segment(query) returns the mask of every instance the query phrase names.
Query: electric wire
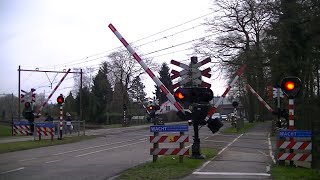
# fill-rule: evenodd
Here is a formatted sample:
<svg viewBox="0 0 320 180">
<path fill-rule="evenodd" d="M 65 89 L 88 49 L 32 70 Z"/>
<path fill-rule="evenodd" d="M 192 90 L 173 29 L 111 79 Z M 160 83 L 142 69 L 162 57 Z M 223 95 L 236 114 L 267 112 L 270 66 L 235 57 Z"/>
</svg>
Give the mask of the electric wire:
<svg viewBox="0 0 320 180">
<path fill-rule="evenodd" d="M 185 22 L 169 28 L 158 32 L 145 37 L 134 41 L 130 43 L 130 44 L 138 42 L 149 38 L 165 32 L 171 30 L 189 23 L 194 21 L 212 14 L 216 12 L 211 12 L 206 14 L 195 18 Z M 123 46 L 118 46 L 118 47 L 105 51 L 88 56 L 84 58 L 82 58 L 66 63 L 59 64 L 55 65 L 54 66 L 53 64 L 54 68 L 63 66 L 66 64 L 67 64 L 83 60 L 88 59 L 88 58 L 103 54 L 117 49 Z M 191 30 L 197 27 L 201 26 L 202 25 L 199 25 L 192 27 L 178 32 L 168 36 L 173 36 L 180 33 L 185 32 L 189 30 Z M 52 65 L 50 66 L 38 67 L 41 68 L 45 68 L 52 67 Z M 167 37 L 164 37 L 157 40 L 157 41 L 161 39 L 165 39 Z M 142 45 L 150 44 L 152 42 L 149 42 Z M 142 46 L 141 44 L 140 46 Z"/>
</svg>

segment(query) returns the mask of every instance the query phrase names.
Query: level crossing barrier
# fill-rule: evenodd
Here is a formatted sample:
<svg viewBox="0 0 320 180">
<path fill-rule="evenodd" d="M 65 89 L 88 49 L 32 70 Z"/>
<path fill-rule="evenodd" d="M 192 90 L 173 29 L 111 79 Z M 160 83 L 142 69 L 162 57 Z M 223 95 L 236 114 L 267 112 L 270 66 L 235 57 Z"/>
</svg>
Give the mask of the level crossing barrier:
<svg viewBox="0 0 320 180">
<path fill-rule="evenodd" d="M 184 133 L 188 131 L 188 125 L 157 125 L 153 126 L 150 126 L 150 132 L 154 132 L 154 136 L 150 136 L 150 143 L 153 143 L 153 148 L 150 148 L 150 155 L 153 155 L 153 162 L 157 162 L 158 155 L 179 155 L 179 162 L 182 163 L 183 161 L 183 156 L 185 155 L 189 155 L 190 153 L 188 148 L 185 148 L 185 143 L 190 141 L 189 140 L 189 136 L 184 134 Z M 179 143 L 179 148 L 159 148 L 159 143 Z M 174 134 L 168 135 L 164 135 L 160 136 L 159 132 L 166 132 L 164 133 L 173 132 L 178 132 L 181 134 L 179 135 L 172 135 Z"/>
<path fill-rule="evenodd" d="M 312 158 L 312 153 L 311 155 L 312 148 L 311 131 L 305 130 L 289 130 L 281 129 L 283 130 L 279 130 L 277 138 L 277 159 L 279 164 L 281 160 L 282 161 L 299 161 L 310 162 L 311 164 Z"/>
<path fill-rule="evenodd" d="M 42 136 L 50 136 L 52 141 L 53 141 L 55 133 L 55 125 L 53 123 L 49 122 L 39 122 L 41 123 L 37 122 L 39 123 L 35 123 L 36 132 L 38 137 L 39 137 L 39 140 L 43 139 L 42 138 Z"/>
<path fill-rule="evenodd" d="M 29 133 L 30 129 L 30 126 L 29 122 L 23 121 L 14 121 L 13 124 L 13 135 L 29 135 L 30 131 Z"/>
</svg>

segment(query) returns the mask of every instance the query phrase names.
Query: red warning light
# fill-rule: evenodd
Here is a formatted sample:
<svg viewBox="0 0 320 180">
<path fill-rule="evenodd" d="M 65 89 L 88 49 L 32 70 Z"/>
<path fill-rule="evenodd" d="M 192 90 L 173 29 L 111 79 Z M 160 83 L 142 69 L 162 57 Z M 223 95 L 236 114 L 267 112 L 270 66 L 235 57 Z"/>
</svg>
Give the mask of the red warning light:
<svg viewBox="0 0 320 180">
<path fill-rule="evenodd" d="M 285 84 L 285 88 L 290 91 L 294 89 L 295 88 L 295 84 L 291 81 L 287 81 Z"/>
</svg>

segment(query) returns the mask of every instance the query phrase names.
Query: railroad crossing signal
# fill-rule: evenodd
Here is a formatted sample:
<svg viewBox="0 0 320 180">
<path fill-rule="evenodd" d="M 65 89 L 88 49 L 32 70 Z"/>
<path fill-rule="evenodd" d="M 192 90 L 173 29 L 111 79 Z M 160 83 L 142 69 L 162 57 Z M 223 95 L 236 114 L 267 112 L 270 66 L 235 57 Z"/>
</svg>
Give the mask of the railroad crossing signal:
<svg viewBox="0 0 320 180">
<path fill-rule="evenodd" d="M 37 91 L 33 88 L 32 87 L 30 92 L 27 92 L 23 90 L 20 91 L 24 94 L 20 94 L 20 100 L 22 103 L 25 102 L 35 102 L 35 98 L 36 94 L 35 95 L 34 91 Z"/>
<path fill-rule="evenodd" d="M 57 98 L 57 102 L 60 106 L 61 105 L 64 103 L 64 98 L 62 94 L 60 94 Z"/>
<path fill-rule="evenodd" d="M 301 81 L 298 77 L 290 76 L 285 78 L 284 78 L 281 83 L 281 88 L 284 93 L 291 99 L 292 99 L 300 92 L 301 88 Z"/>
<path fill-rule="evenodd" d="M 273 88 L 273 98 L 277 98 L 278 97 L 278 93 L 279 93 L 279 97 L 283 98 L 284 96 L 282 91 L 281 88 Z"/>
<path fill-rule="evenodd" d="M 174 92 L 174 96 L 175 98 L 178 102 L 182 102 L 197 103 L 206 102 L 206 103 L 213 99 L 213 93 L 211 89 L 203 87 L 197 87 L 191 88 L 193 87 L 189 87 L 187 88 L 179 88 Z"/>
<path fill-rule="evenodd" d="M 211 58 L 207 58 L 200 62 L 198 62 L 197 57 L 191 57 L 191 62 L 189 66 L 185 64 L 178 62 L 174 60 L 171 60 L 171 64 L 181 67 L 183 70 L 179 72 L 174 70 L 171 71 L 172 75 L 171 78 L 172 80 L 181 77 L 182 79 L 181 81 L 175 84 L 173 84 L 173 89 L 175 89 L 188 83 L 192 83 L 191 86 L 196 87 L 205 87 L 210 88 L 211 84 L 208 83 L 201 80 L 202 75 L 203 76 L 209 78 L 211 77 L 210 70 L 211 72 L 211 68 L 207 68 L 203 70 L 199 70 L 199 67 L 208 63 L 211 62 Z"/>
<path fill-rule="evenodd" d="M 238 106 L 238 102 L 237 101 L 233 101 L 235 102 L 232 102 L 232 106 L 235 108 L 239 107 Z"/>
</svg>

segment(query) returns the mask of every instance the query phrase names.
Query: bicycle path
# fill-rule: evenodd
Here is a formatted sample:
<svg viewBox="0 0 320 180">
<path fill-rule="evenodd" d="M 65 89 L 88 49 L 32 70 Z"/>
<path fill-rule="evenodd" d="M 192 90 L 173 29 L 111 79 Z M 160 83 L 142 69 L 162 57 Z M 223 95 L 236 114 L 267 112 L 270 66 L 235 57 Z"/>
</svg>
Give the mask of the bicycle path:
<svg viewBox="0 0 320 180">
<path fill-rule="evenodd" d="M 248 132 L 243 134 L 220 134 L 210 137 L 203 142 L 205 146 L 220 149 L 216 157 L 208 161 L 190 175 L 182 179 L 255 179 L 271 179 L 270 168 L 275 162 L 270 138 L 271 122 L 265 122 L 258 124 Z"/>
</svg>

